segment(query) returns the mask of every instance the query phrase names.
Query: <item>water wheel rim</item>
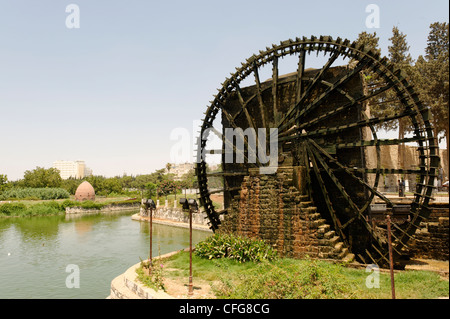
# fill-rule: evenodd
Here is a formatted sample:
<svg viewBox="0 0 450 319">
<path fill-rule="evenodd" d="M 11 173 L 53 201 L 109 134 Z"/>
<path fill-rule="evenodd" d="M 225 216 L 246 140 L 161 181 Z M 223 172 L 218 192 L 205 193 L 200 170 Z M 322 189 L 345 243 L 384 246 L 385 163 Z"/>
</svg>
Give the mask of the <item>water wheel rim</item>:
<svg viewBox="0 0 450 319">
<path fill-rule="evenodd" d="M 220 111 L 229 121 L 234 115 L 224 114 L 223 106 L 231 94 L 240 90 L 240 83 L 252 74 L 255 76 L 256 86 L 261 85 L 258 76 L 258 70 L 265 65 L 272 64 L 274 73 L 271 83 L 275 82 L 278 60 L 286 56 L 298 54 L 299 58 L 297 73 L 301 77 L 298 83 L 302 83 L 302 74 L 304 70 L 301 65 L 307 54 L 323 52 L 330 55 L 329 62 L 338 57 L 344 57 L 358 61 L 357 67 L 363 64 L 368 67 L 386 82 L 387 90 L 395 91 L 396 97 L 403 105 L 404 114 L 395 115 L 391 116 L 391 120 L 406 117 L 410 119 L 414 128 L 414 137 L 410 140 L 418 144 L 418 148 L 420 169 L 414 171 L 420 175 L 417 185 L 417 191 L 411 206 L 412 219 L 399 233 L 394 242 L 398 252 L 405 246 L 408 239 L 413 235 L 421 220 L 427 217 L 429 213 L 429 205 L 439 162 L 438 149 L 430 121 L 430 112 L 420 101 L 412 86 L 401 71 L 393 67 L 386 58 L 382 58 L 377 54 L 348 40 L 336 39 L 321 36 L 284 41 L 250 57 L 231 76 L 225 80 L 214 99 L 208 107 L 202 124 L 198 141 L 196 172 L 199 187 L 200 199 L 210 223 L 211 229 L 216 231 L 221 223 L 219 216 L 210 198 L 211 192 L 208 188 L 208 179 L 205 160 L 203 155 L 206 149 L 207 140 L 202 138 L 205 132 L 213 128 L 213 123 Z M 372 184 L 370 202 L 376 196 L 381 196 L 375 190 L 381 176 L 387 172 L 381 167 L 379 155 L 382 142 L 377 136 L 373 125 L 381 119 L 371 119 L 367 118 L 358 123 L 352 124 L 368 127 L 372 131 L 373 139 L 370 143 L 376 148 L 377 164 L 373 171 L 375 175 L 375 188 Z M 279 121 L 277 128 L 286 129 L 286 124 L 296 111 L 299 118 L 314 107 L 310 104 L 299 113 L 297 109 L 292 107 Z M 378 243 L 369 258 L 374 262 L 382 262 L 387 256 L 382 250 L 383 243 Z M 331 129 L 314 132 L 299 133 L 291 140 L 309 140 L 316 135 L 323 133 L 330 134 Z M 322 163 L 322 167 L 326 167 L 326 163 L 322 162 L 320 146 L 316 145 L 308 150 L 308 154 Z M 358 208 L 359 212 L 367 210 L 369 202 Z M 334 127 L 335 134 L 346 127 Z M 243 103 L 241 114 L 248 117 Z M 320 77 L 311 81 L 321 82 Z M 262 94 L 262 89 L 258 87 L 259 96 Z M 261 99 L 256 94 L 252 99 Z M 297 99 L 302 99 L 302 95 L 297 95 Z M 276 94 L 278 86 L 274 84 L 275 90 Z M 268 90 L 267 85 L 263 90 Z M 326 65 L 320 71 L 325 70 Z"/>
</svg>

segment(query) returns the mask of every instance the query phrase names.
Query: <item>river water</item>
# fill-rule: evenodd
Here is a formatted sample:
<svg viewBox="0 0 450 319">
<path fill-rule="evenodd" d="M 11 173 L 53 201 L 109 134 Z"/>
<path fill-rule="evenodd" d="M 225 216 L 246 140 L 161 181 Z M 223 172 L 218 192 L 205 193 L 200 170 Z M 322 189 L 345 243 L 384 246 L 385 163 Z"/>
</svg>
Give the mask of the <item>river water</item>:
<svg viewBox="0 0 450 319">
<path fill-rule="evenodd" d="M 149 254 L 149 223 L 131 220 L 131 216 L 135 212 L 117 214 L 101 214 L 72 217 L 58 216 L 23 218 L 0 218 L 0 299 L 11 298 L 80 298 L 85 299 L 109 297 L 111 280 L 142 259 L 147 259 Z M 189 247 L 189 229 L 168 226 L 153 223 L 153 256 Z M 210 236 L 210 232 L 193 230 L 193 240 L 194 244 Z"/>
</svg>

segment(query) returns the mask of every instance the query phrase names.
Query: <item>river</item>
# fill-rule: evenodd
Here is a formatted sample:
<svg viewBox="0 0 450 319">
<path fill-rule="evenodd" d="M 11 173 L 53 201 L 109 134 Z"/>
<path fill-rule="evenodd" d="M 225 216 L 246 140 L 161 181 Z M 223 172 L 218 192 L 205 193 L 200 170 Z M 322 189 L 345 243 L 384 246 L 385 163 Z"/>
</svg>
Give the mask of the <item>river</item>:
<svg viewBox="0 0 450 319">
<path fill-rule="evenodd" d="M 149 223 L 131 220 L 131 216 L 135 212 L 117 214 L 99 214 L 74 217 L 58 216 L 23 218 L 0 218 L 0 299 L 19 298 L 23 299 L 36 298 L 56 299 L 61 298 L 102 299 L 109 296 L 111 280 L 142 259 L 147 259 L 149 254 Z M 153 223 L 153 256 L 189 247 L 189 229 L 168 226 Z M 211 235 L 208 231 L 193 230 L 193 240 L 194 244 Z M 75 285 L 74 276 L 78 273 L 79 288 Z"/>
</svg>

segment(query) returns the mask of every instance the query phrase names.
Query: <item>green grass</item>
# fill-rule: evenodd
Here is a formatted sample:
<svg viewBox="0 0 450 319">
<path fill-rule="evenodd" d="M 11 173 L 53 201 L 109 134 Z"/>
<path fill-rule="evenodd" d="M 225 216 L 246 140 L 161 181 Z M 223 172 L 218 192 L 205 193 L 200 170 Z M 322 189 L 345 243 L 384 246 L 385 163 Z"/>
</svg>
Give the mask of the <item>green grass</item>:
<svg viewBox="0 0 450 319">
<path fill-rule="evenodd" d="M 148 275 L 148 262 L 143 262 L 141 259 L 141 266 L 136 271 L 138 280 L 142 282 L 145 285 L 157 291 L 161 290 L 165 291 L 166 289 L 164 284 L 163 275 L 163 268 L 160 263 L 155 263 L 152 267 L 151 276 Z"/>
<path fill-rule="evenodd" d="M 391 298 L 391 289 L 389 272 L 380 272 L 380 288 L 367 288 L 366 283 L 367 277 L 371 274 L 363 269 L 348 268 L 343 265 L 317 260 L 300 260 L 284 258 L 258 263 L 251 262 L 241 263 L 225 258 L 208 260 L 197 256 L 193 253 L 193 270 L 194 286 L 196 280 L 206 281 L 210 283 L 217 298 L 248 299 L 344 299 L 387 299 Z M 403 271 L 395 273 L 395 281 L 396 297 L 400 299 L 430 299 L 449 296 L 449 285 L 448 280 L 444 280 L 436 273 L 425 271 Z M 182 251 L 164 260 L 164 276 L 181 280 L 189 276 L 189 253 Z"/>
<path fill-rule="evenodd" d="M 140 203 L 140 199 L 132 200 L 127 200 L 124 198 L 117 198 L 115 199 L 108 199 L 110 200 L 76 202 L 76 201 L 67 199 L 63 200 L 38 200 L 34 201 L 32 200 L 12 201 L 9 203 L 0 204 L 0 217 L 16 217 L 39 216 L 61 215 L 65 213 L 65 207 L 72 207 L 76 206 L 88 209 L 100 209 L 107 205 L 119 205 L 136 203 Z"/>
<path fill-rule="evenodd" d="M 15 202 L 7 203 L 0 205 L 0 217 L 15 217 L 38 216 L 43 216 L 64 214 L 65 211 L 63 206 L 59 202 L 53 201 L 47 201 L 45 202 L 40 202 L 33 204 L 26 204 L 22 202 Z"/>
</svg>

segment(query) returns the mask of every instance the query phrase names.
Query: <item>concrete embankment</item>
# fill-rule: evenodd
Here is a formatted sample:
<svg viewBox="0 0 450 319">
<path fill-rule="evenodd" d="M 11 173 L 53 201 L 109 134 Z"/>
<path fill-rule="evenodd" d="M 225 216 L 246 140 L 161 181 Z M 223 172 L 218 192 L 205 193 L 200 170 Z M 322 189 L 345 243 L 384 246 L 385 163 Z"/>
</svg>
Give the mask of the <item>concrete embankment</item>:
<svg viewBox="0 0 450 319">
<path fill-rule="evenodd" d="M 155 291 L 154 289 L 144 286 L 137 278 L 138 276 L 135 270 L 140 267 L 140 263 L 137 263 L 129 268 L 122 274 L 113 279 L 111 283 L 111 287 L 110 294 L 106 299 L 174 299 L 174 297 L 170 295 L 163 291 Z M 175 251 L 158 257 L 154 257 L 153 260 L 156 260 L 160 258 L 167 258 L 179 252 Z"/>
<path fill-rule="evenodd" d="M 153 213 L 153 218 L 152 222 L 160 224 L 164 224 L 177 227 L 189 228 L 189 213 L 184 211 L 179 208 L 170 208 L 161 206 L 156 209 Z M 211 231 L 208 224 L 209 220 L 204 212 L 192 213 L 192 225 L 193 229 L 207 231 Z M 139 213 L 132 216 L 132 220 L 145 221 L 149 221 L 148 211 L 147 213 L 142 207 Z"/>
<path fill-rule="evenodd" d="M 132 204 L 110 205 L 105 205 L 105 206 L 98 209 L 99 208 L 86 208 L 74 206 L 75 207 L 66 207 L 66 215 L 75 214 L 89 214 L 104 213 L 117 212 L 134 211 L 139 209 L 141 205 L 138 203 L 130 203 Z"/>
<path fill-rule="evenodd" d="M 162 291 L 157 291 L 145 286 L 137 280 L 137 276 L 136 269 L 140 267 L 140 263 L 137 263 L 129 268 L 122 274 L 113 279 L 111 283 L 111 291 L 108 299 L 174 299 L 174 297 Z M 189 215 L 180 209 L 163 207 L 159 207 L 153 214 L 152 222 L 158 224 L 163 224 L 176 227 L 189 228 Z M 202 213 L 193 214 L 193 220 L 192 229 L 212 232 L 207 224 L 206 214 Z M 140 213 L 133 214 L 131 218 L 137 221 L 149 222 L 149 218 L 146 213 L 145 210 L 141 209 Z M 177 251 L 156 257 L 152 260 L 167 258 L 179 252 Z"/>
</svg>

